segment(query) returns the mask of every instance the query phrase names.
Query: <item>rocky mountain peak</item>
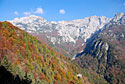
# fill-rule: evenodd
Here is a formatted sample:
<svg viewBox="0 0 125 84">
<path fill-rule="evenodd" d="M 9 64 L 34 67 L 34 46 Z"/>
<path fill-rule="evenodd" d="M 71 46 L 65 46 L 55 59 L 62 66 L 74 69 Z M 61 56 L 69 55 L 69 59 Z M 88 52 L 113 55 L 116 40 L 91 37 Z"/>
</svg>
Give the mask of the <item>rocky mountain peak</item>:
<svg viewBox="0 0 125 84">
<path fill-rule="evenodd" d="M 44 31 L 44 32 L 52 30 L 49 28 L 52 28 L 48 26 L 50 25 L 46 26 L 48 24 L 50 24 L 48 21 L 39 16 L 31 15 L 27 17 L 17 18 L 13 19 L 15 20 L 10 21 L 10 22 L 24 30 L 30 33 L 39 33 Z M 43 29 L 42 30 L 42 31 L 39 30 Z"/>
<path fill-rule="evenodd" d="M 125 25 L 125 13 L 117 13 L 110 21 L 109 23 L 105 25 L 105 29 L 109 27 L 110 27 L 118 25 L 122 25 L 120 24 Z"/>
<path fill-rule="evenodd" d="M 112 21 L 116 21 L 115 22 L 121 19 L 124 19 L 125 21 L 125 13 L 117 13 L 112 20 Z"/>
<path fill-rule="evenodd" d="M 17 18 L 16 17 L 13 21 L 9 21 L 15 23 L 20 22 L 27 23 L 25 24 L 29 23 L 40 20 L 44 22 L 47 21 L 41 17 L 39 16 L 31 15 L 27 17 Z"/>
<path fill-rule="evenodd" d="M 76 39 L 77 41 L 79 37 L 80 37 L 84 38 L 84 42 L 85 41 L 95 32 L 102 28 L 103 28 L 104 25 L 110 21 L 110 19 L 109 19 L 104 16 L 99 17 L 97 16 L 93 16 L 82 19 L 75 20 L 71 21 L 65 21 L 53 22 L 55 21 L 49 22 L 41 17 L 33 15 L 30 16 L 26 17 L 25 17 L 18 19 L 20 18 L 17 18 L 11 21 L 10 22 L 24 30 L 28 31 L 30 33 L 36 33 L 47 32 L 51 32 L 56 31 L 58 34 L 62 39 L 55 39 L 57 40 L 53 42 L 55 42 L 59 41 L 66 42 L 71 42 L 76 43 Z"/>
<path fill-rule="evenodd" d="M 41 17 L 33 15 L 16 19 L 9 21 L 16 26 L 17 26 L 22 29 L 28 32 L 33 34 L 34 35 L 39 35 L 39 39 L 44 38 L 46 38 L 49 43 L 53 43 L 50 45 L 56 46 L 58 48 L 65 48 L 66 52 L 72 51 L 74 47 L 75 48 L 78 47 L 85 43 L 94 33 L 100 31 L 98 30 L 103 29 L 104 25 L 108 23 L 110 20 L 110 19 L 104 16 L 94 16 L 88 17 L 81 19 L 74 20 L 70 21 L 62 21 L 56 22 L 54 21 L 50 22 L 46 20 Z M 61 49 L 60 51 L 62 51 Z"/>
</svg>

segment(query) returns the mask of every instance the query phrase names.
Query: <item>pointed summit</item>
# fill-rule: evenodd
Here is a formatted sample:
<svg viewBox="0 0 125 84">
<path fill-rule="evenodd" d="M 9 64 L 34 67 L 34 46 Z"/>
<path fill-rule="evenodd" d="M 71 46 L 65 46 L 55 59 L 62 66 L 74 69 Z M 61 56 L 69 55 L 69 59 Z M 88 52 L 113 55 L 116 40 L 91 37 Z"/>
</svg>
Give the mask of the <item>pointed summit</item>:
<svg viewBox="0 0 125 84">
<path fill-rule="evenodd" d="M 125 13 L 116 13 L 116 14 L 112 20 L 113 21 L 115 22 L 120 21 L 124 21 L 125 23 Z"/>
</svg>

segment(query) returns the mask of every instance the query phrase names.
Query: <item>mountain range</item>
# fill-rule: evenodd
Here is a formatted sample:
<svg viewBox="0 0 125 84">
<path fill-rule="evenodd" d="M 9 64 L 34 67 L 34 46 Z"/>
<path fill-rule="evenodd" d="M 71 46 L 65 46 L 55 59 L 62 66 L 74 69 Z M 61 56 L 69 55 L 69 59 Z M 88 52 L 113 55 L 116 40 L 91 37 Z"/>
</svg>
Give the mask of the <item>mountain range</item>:
<svg viewBox="0 0 125 84">
<path fill-rule="evenodd" d="M 46 20 L 39 16 L 32 15 L 27 17 L 17 18 L 11 21 L 7 22 L 0 22 L 0 28 L 1 32 L 0 33 L 1 37 L 0 44 L 5 44 L 0 46 L 1 50 L 0 55 L 1 55 L 0 62 L 1 67 L 0 68 L 1 72 L 9 71 L 9 74 L 11 74 L 11 79 L 16 80 L 12 77 L 16 77 L 18 82 L 22 80 L 26 82 L 35 84 L 36 83 L 45 83 L 60 84 L 58 83 L 67 84 L 109 84 L 107 83 L 114 84 L 124 84 L 125 82 L 124 75 L 125 77 L 125 19 L 125 13 L 118 13 L 112 18 L 108 18 L 104 16 L 95 16 L 87 17 L 83 19 L 74 20 L 70 21 L 62 21 L 56 22 L 52 21 L 50 22 Z M 53 49 L 49 48 L 50 45 Z M 16 59 L 16 62 L 12 61 Z M 3 79 L 5 83 L 5 78 L 3 78 Z M 9 80 L 7 81 L 14 82 Z M 60 54 L 56 52 L 62 53 Z M 5 76 L 1 76 L 1 78 Z M 18 26 L 19 28 L 15 27 Z M 64 54 L 65 56 L 61 55 Z"/>
<path fill-rule="evenodd" d="M 115 15 L 113 19 L 107 24 L 105 25 L 105 29 L 103 30 L 99 33 L 92 36 L 86 44 L 86 45 L 83 49 L 83 51 L 77 54 L 76 57 L 75 61 L 82 67 L 94 71 L 99 74 L 99 75 L 103 77 L 111 84 L 124 84 L 125 82 L 125 77 L 124 79 L 125 73 L 125 14 L 120 14 L 120 13 L 116 15 Z"/>
<path fill-rule="evenodd" d="M 68 53 L 71 53 L 72 50 L 84 44 L 87 40 L 89 38 L 96 32 L 100 31 L 98 30 L 103 30 L 105 24 L 106 24 L 112 19 L 106 18 L 108 17 L 102 16 L 101 17 L 95 16 L 87 17 L 83 19 L 74 20 L 70 21 L 63 21 L 55 22 L 53 21 L 49 22 L 41 17 L 33 15 L 30 16 L 21 18 L 15 18 L 14 20 L 10 21 L 13 24 L 37 37 L 46 43 L 54 49 L 67 56 L 67 55 L 71 55 Z"/>
</svg>

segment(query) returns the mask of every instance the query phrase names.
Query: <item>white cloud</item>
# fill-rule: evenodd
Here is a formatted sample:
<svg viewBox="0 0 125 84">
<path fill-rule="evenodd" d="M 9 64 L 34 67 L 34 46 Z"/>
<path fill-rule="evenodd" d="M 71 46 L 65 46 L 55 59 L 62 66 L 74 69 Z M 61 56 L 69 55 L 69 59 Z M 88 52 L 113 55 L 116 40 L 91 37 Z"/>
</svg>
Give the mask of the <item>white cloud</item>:
<svg viewBox="0 0 125 84">
<path fill-rule="evenodd" d="M 22 14 L 27 15 L 31 15 L 31 13 L 29 12 L 25 12 Z"/>
<path fill-rule="evenodd" d="M 16 10 L 14 13 L 15 15 L 19 15 L 19 14 Z"/>
<path fill-rule="evenodd" d="M 35 12 L 33 13 L 38 14 L 43 14 L 43 9 L 41 8 L 37 8 Z"/>
<path fill-rule="evenodd" d="M 61 14 L 65 14 L 66 13 L 64 9 L 60 9 L 62 10 L 59 10 L 60 15 Z"/>
</svg>

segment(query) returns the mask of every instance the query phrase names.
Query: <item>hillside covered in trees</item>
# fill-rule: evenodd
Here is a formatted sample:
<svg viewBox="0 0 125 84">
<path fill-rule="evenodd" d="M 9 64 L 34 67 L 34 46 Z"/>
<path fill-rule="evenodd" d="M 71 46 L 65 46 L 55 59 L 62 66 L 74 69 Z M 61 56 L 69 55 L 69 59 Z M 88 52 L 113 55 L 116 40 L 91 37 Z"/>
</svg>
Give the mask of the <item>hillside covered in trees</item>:
<svg viewBox="0 0 125 84">
<path fill-rule="evenodd" d="M 4 84 L 31 84 L 29 83 L 36 84 L 84 84 L 89 84 L 87 77 L 83 76 L 81 77 L 79 77 L 76 75 L 81 73 L 79 69 L 73 64 L 71 64 L 71 61 L 64 56 L 56 52 L 34 37 L 14 26 L 8 22 L 0 22 L 0 74 L 0 82 Z"/>
<path fill-rule="evenodd" d="M 24 31 L 14 26 L 10 23 L 5 21 L 6 22 L 0 22 L 0 83 L 3 84 L 89 84 L 94 83 L 98 84 L 102 83 L 106 84 L 107 83 L 104 79 L 97 75 L 91 74 L 86 70 L 85 69 L 81 69 L 78 65 L 74 64 L 70 59 L 53 50 L 42 42 L 36 38 Z"/>
</svg>

